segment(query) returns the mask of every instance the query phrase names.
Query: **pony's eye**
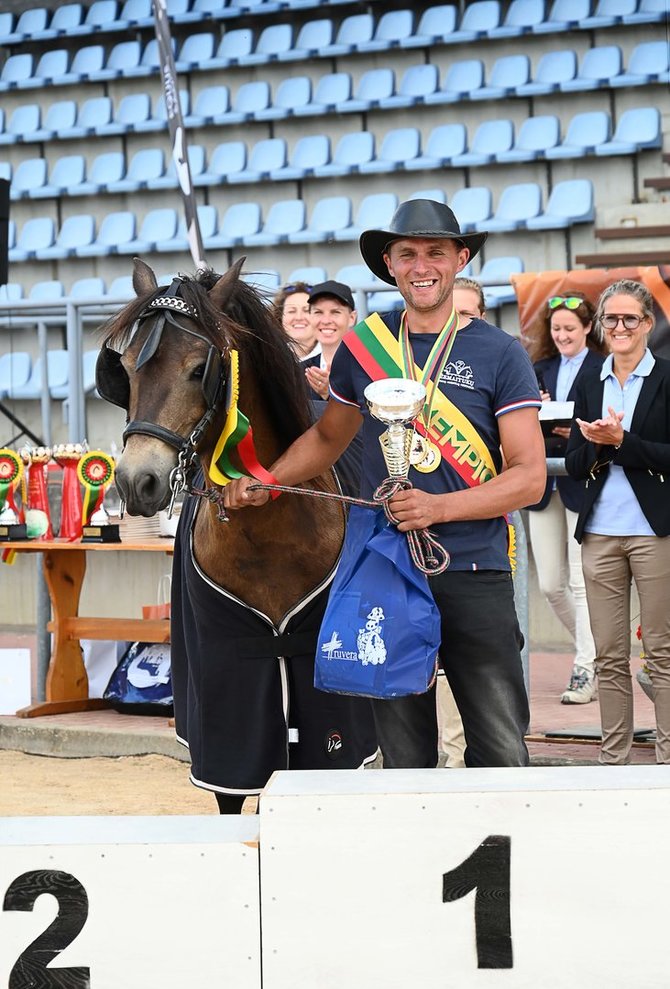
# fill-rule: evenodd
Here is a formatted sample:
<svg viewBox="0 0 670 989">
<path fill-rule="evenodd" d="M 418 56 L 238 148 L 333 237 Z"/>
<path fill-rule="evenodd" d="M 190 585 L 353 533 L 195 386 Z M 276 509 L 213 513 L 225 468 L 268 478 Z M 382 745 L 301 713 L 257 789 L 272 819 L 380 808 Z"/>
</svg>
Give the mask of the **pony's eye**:
<svg viewBox="0 0 670 989">
<path fill-rule="evenodd" d="M 203 363 L 199 365 L 193 369 L 190 376 L 192 380 L 202 380 L 205 372 L 206 365 L 203 361 Z"/>
</svg>

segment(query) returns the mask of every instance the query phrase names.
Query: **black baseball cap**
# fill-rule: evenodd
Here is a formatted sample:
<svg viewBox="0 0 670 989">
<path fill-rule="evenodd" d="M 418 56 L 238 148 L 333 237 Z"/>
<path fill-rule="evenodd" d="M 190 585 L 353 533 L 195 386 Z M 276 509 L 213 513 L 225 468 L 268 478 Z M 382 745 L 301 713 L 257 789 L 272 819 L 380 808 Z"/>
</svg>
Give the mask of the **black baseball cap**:
<svg viewBox="0 0 670 989">
<path fill-rule="evenodd" d="M 349 286 L 343 283 L 333 280 L 328 280 L 314 286 L 308 299 L 308 304 L 313 305 L 317 298 L 326 296 L 334 298 L 342 302 L 353 311 L 356 308 L 351 290 Z"/>
</svg>

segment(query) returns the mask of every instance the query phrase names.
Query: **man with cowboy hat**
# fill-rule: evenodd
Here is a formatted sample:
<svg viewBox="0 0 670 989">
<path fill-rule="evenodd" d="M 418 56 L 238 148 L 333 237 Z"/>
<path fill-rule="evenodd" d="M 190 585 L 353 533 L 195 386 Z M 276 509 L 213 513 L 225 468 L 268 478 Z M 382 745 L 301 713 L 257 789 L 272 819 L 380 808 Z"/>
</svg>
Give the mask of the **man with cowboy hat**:
<svg viewBox="0 0 670 989">
<path fill-rule="evenodd" d="M 520 656 L 522 639 L 516 617 L 508 551 L 507 514 L 540 499 L 546 480 L 544 447 L 537 412 L 541 404 L 532 365 L 518 340 L 480 319 L 458 320 L 452 302 L 454 279 L 483 245 L 487 233 L 462 233 L 454 213 L 444 204 L 419 198 L 399 205 L 387 230 L 366 230 L 360 237 L 360 252 L 371 270 L 384 281 L 397 286 L 405 302 L 405 311 L 371 315 L 346 334 L 333 360 L 330 376 L 330 400 L 322 418 L 283 454 L 270 469 L 279 483 L 291 486 L 324 472 L 340 455 L 363 422 L 363 465 L 360 497 L 369 498 L 388 473 L 378 439 L 385 426 L 369 414 L 363 391 L 374 378 L 404 376 L 423 381 L 428 389 L 422 442 L 408 476 L 413 486 L 394 495 L 388 503 L 401 531 L 430 529 L 451 556 L 448 570 L 428 579 L 442 619 L 441 660 L 465 726 L 467 766 L 520 766 L 529 763 L 524 738 L 530 718 Z M 435 695 L 433 689 L 425 694 L 372 702 L 386 768 L 435 767 L 438 755 Z M 244 477 L 226 488 L 226 505 L 231 508 L 265 504 L 268 492 L 246 490 L 253 480 Z"/>
</svg>

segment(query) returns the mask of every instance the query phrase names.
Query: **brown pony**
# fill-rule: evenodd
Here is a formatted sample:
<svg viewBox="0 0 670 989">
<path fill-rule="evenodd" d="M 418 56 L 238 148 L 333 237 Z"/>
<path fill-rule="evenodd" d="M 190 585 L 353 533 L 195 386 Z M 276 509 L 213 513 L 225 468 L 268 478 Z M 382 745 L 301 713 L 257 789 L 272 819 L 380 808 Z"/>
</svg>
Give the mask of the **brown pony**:
<svg viewBox="0 0 670 989">
<path fill-rule="evenodd" d="M 98 389 L 104 398 L 127 408 L 129 422 L 124 433 L 125 449 L 116 467 L 116 484 L 130 514 L 150 516 L 169 505 L 175 484 L 207 495 L 186 497 L 175 544 L 171 641 L 177 735 L 192 750 L 192 781 L 216 792 L 221 810 L 238 810 L 245 795 L 258 792 L 277 768 L 351 768 L 362 764 L 376 749 L 367 702 L 314 691 L 311 679 L 319 625 L 343 539 L 345 518 L 338 501 L 285 494 L 261 508 L 232 513 L 229 521 L 220 521 L 217 493 L 208 477 L 212 453 L 226 421 L 226 389 L 232 350 L 239 354 L 239 408 L 251 423 L 258 461 L 267 468 L 311 424 L 304 376 L 274 315 L 257 291 L 239 277 L 244 258 L 220 276 L 208 270 L 159 288 L 152 268 L 135 258 L 133 284 L 137 297 L 109 322 L 97 370 Z M 332 475 L 315 479 L 304 487 L 336 490 Z M 232 465 L 244 473 L 243 465 L 233 452 Z"/>
</svg>

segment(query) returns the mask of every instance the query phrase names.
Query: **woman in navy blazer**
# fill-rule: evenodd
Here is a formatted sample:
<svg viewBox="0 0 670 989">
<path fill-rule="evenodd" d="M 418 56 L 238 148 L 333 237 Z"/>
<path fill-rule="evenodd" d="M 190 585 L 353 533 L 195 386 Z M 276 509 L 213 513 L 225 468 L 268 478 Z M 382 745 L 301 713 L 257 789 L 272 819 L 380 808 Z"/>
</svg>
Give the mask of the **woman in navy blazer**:
<svg viewBox="0 0 670 989">
<path fill-rule="evenodd" d="M 544 495 L 538 504 L 530 507 L 529 532 L 540 588 L 556 615 L 571 634 L 575 652 L 570 682 L 561 696 L 562 703 L 587 703 L 596 697 L 594 657 L 595 651 L 591 633 L 580 553 L 573 536 L 584 493 L 584 484 L 564 476 L 549 476 Z M 594 307 L 580 292 L 575 292 L 549 298 L 541 332 L 530 350 L 543 400 L 574 401 L 576 386 L 582 375 L 592 369 L 598 371 L 603 361 L 602 340 L 593 323 Z M 558 425 L 545 437 L 546 457 L 561 458 L 565 456 L 570 428 Z"/>
<path fill-rule="evenodd" d="M 629 761 L 633 735 L 633 696 L 630 669 L 631 635 L 631 582 L 634 578 L 640 601 L 640 616 L 646 660 L 653 686 L 657 730 L 656 762 L 670 764 L 670 497 L 670 361 L 655 357 L 646 344 L 654 325 L 653 298 L 641 283 L 622 280 L 608 287 L 599 300 L 598 317 L 611 351 L 601 370 L 585 373 L 578 382 L 574 418 L 565 464 L 571 476 L 586 483 L 584 500 L 579 515 L 575 536 L 582 544 L 582 556 L 591 621 L 595 641 L 602 733 L 601 764 L 624 764 Z"/>
</svg>

